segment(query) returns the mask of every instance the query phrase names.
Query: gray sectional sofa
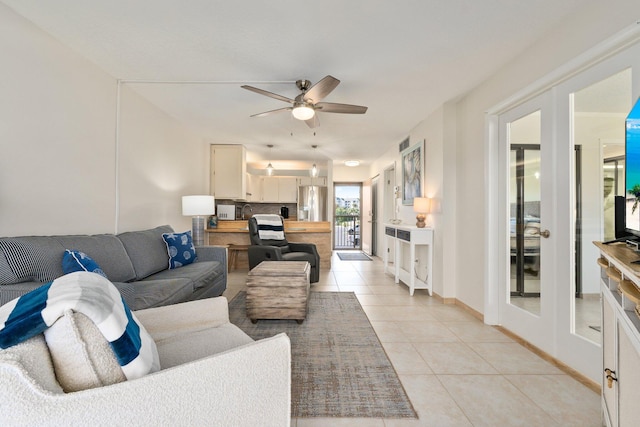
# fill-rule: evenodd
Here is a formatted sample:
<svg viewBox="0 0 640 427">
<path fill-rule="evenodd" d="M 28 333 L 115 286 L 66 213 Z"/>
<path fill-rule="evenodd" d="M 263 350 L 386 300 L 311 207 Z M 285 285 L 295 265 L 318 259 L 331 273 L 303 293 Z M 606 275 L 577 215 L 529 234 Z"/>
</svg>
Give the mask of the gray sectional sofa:
<svg viewBox="0 0 640 427">
<path fill-rule="evenodd" d="M 116 234 L 7 237 L 0 239 L 0 306 L 5 303 L 63 275 L 62 260 L 66 249 L 84 252 L 97 263 L 110 281 L 114 283 L 131 309 L 138 310 L 222 295 L 226 288 L 227 276 L 227 252 L 225 247 L 206 246 L 196 247 L 197 262 L 174 269 L 169 269 L 169 256 L 161 234 L 175 231 L 169 226 L 165 225 L 153 229 Z"/>
</svg>

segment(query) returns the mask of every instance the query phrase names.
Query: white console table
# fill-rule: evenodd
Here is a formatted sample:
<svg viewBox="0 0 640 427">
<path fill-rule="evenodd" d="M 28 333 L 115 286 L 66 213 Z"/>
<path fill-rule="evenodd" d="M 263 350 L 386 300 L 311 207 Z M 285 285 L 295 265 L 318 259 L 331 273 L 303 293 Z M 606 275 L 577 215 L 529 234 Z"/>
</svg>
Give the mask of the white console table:
<svg viewBox="0 0 640 427">
<path fill-rule="evenodd" d="M 410 295 L 413 295 L 415 289 L 427 289 L 429 294 L 432 295 L 432 277 L 433 241 L 433 229 L 428 227 L 420 228 L 410 225 L 384 224 L 385 230 L 385 242 L 386 246 L 383 258 L 385 272 L 391 272 L 389 265 L 389 249 L 393 244 L 395 257 L 393 264 L 393 274 L 395 278 L 395 283 L 403 282 L 409 287 Z M 416 263 L 418 262 L 416 246 L 426 246 L 426 269 L 427 271 L 425 280 L 417 277 L 416 268 Z"/>
</svg>

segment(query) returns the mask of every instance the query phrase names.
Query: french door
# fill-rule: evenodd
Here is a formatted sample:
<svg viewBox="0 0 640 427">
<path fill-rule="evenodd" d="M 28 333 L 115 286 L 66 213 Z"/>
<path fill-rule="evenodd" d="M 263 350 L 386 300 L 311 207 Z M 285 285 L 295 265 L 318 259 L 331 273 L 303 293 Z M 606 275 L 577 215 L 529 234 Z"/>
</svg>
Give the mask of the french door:
<svg viewBox="0 0 640 427">
<path fill-rule="evenodd" d="M 487 300 L 488 323 L 500 324 L 539 348 L 590 378 L 599 381 L 601 372 L 601 320 L 599 294 L 598 250 L 591 242 L 606 240 L 614 177 L 608 176 L 605 159 L 618 155 L 624 142 L 624 120 L 640 91 L 640 48 L 639 44 L 614 55 L 548 89 L 539 91 L 539 95 L 490 118 L 489 138 L 496 142 L 497 172 L 489 171 L 495 184 L 492 199 L 499 208 L 489 221 L 495 234 L 488 235 L 489 246 L 498 254 L 496 261 L 489 261 L 496 269 L 495 279 L 490 273 L 488 283 L 496 283 L 497 299 L 489 293 Z"/>
<path fill-rule="evenodd" d="M 553 330 L 554 316 L 553 282 L 555 263 L 553 241 L 556 233 L 553 224 L 554 195 L 553 140 L 552 129 L 547 118 L 551 116 L 551 102 L 549 94 L 543 94 L 501 115 L 499 119 L 499 135 L 503 166 L 509 174 L 502 174 L 503 180 L 501 187 L 503 191 L 501 204 L 504 208 L 503 283 L 500 289 L 500 308 L 502 325 L 540 348 L 545 348 L 553 344 L 554 336 L 548 332 Z"/>
</svg>

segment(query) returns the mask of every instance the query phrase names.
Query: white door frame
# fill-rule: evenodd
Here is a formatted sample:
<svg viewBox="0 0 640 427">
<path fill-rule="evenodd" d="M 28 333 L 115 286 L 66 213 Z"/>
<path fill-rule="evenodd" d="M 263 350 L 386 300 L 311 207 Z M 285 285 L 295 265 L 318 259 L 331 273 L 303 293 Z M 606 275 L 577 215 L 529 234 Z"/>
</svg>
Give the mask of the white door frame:
<svg viewBox="0 0 640 427">
<path fill-rule="evenodd" d="M 368 255 L 372 255 L 372 237 L 373 233 L 372 228 L 372 193 L 371 195 L 372 187 L 372 178 L 363 181 L 361 193 L 362 200 L 361 207 L 361 225 L 360 230 L 361 246 L 361 250 Z"/>
</svg>

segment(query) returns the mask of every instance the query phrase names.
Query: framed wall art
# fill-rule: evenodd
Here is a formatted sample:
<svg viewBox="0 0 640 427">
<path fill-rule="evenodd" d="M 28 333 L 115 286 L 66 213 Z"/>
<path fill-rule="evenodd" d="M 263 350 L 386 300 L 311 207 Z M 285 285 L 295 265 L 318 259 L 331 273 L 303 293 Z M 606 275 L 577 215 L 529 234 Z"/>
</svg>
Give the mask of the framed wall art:
<svg viewBox="0 0 640 427">
<path fill-rule="evenodd" d="M 401 153 L 402 163 L 402 205 L 413 205 L 413 198 L 422 196 L 422 181 L 424 160 L 423 157 L 423 144 L 421 142 L 408 148 Z"/>
</svg>

